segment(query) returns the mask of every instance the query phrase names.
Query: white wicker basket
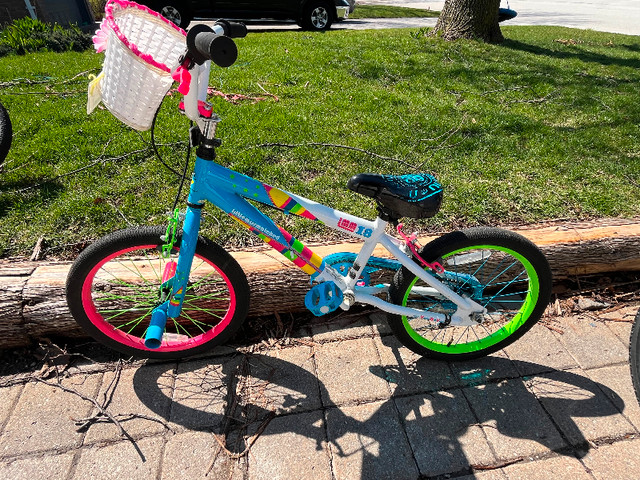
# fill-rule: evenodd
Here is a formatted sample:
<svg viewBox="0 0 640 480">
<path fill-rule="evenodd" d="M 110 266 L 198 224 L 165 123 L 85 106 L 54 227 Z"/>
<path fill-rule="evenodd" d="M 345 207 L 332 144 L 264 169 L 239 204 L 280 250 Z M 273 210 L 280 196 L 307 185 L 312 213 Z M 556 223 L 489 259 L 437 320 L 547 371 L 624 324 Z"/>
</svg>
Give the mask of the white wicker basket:
<svg viewBox="0 0 640 480">
<path fill-rule="evenodd" d="M 150 128 L 156 111 L 173 82 L 171 73 L 179 64 L 179 60 L 186 50 L 186 33 L 181 29 L 157 13 L 136 3 L 124 0 L 109 0 L 105 9 L 106 16 L 101 29 L 102 35 L 106 35 L 106 45 L 103 69 L 104 76 L 101 80 L 100 87 L 103 103 L 115 117 L 135 129 L 143 131 Z"/>
</svg>

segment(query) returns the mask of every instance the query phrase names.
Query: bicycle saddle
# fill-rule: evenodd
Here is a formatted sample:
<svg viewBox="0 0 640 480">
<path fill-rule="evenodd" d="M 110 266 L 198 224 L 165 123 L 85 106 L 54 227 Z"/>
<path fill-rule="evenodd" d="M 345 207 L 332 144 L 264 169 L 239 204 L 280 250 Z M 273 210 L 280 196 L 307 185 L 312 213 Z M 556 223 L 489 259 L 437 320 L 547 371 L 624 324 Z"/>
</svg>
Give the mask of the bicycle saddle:
<svg viewBox="0 0 640 480">
<path fill-rule="evenodd" d="M 352 177 L 348 182 L 347 186 L 350 190 L 375 199 L 378 203 L 383 217 L 392 220 L 396 220 L 402 217 L 417 218 L 426 218 L 434 216 L 439 210 L 443 197 L 442 187 L 434 176 L 427 174 L 414 174 L 398 176 L 371 174 L 359 174 Z"/>
</svg>

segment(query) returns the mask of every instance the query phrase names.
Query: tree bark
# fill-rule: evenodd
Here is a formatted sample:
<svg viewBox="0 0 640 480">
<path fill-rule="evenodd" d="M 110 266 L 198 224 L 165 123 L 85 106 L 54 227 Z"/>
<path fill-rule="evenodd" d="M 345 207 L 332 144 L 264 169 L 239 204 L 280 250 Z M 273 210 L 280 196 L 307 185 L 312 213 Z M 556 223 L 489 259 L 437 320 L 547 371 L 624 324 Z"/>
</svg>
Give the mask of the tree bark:
<svg viewBox="0 0 640 480">
<path fill-rule="evenodd" d="M 71 337 L 85 336 L 69 313 L 65 298 L 65 281 L 71 263 L 53 262 L 22 262 L 0 261 L 0 349 L 30 345 L 32 341 L 53 335 Z M 554 223 L 544 227 L 516 230 L 539 246 L 548 258 L 555 281 L 574 276 L 621 271 L 640 271 L 640 219 L 626 221 L 617 220 L 565 225 L 561 223 Z M 304 297 L 310 287 L 308 276 L 275 251 L 261 250 L 248 252 L 231 252 L 246 273 L 251 289 L 250 309 L 249 316 L 259 316 L 290 312 L 305 312 Z M 331 246 L 310 246 L 311 250 L 323 257 L 337 251 L 359 252 L 361 243 L 345 243 Z M 373 253 L 377 256 L 385 256 L 386 250 L 379 246 Z M 418 240 L 424 245 L 433 238 L 424 237 Z"/>
<path fill-rule="evenodd" d="M 504 39 L 498 21 L 498 15 L 500 0 L 446 0 L 434 30 L 430 35 L 439 36 L 446 40 L 467 39 L 481 39 L 490 43 L 501 43 Z"/>
</svg>

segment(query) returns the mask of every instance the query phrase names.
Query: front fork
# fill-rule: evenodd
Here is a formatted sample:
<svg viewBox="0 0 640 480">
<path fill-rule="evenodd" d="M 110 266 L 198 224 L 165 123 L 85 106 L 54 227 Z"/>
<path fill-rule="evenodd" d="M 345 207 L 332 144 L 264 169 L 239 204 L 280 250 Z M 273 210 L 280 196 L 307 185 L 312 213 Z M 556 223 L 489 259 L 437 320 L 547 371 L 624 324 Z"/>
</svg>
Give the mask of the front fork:
<svg viewBox="0 0 640 480">
<path fill-rule="evenodd" d="M 193 259 L 195 253 L 200 225 L 202 204 L 196 199 L 192 189 L 189 197 L 183 227 L 183 232 L 178 259 L 177 266 L 169 262 L 168 268 L 175 271 L 174 276 L 164 271 L 162 288 L 171 290 L 169 297 L 153 309 L 150 324 L 145 335 L 145 347 L 152 349 L 160 348 L 167 320 L 179 317 L 181 312 Z M 210 105 L 198 101 L 198 95 L 188 95 L 185 99 L 185 109 L 194 110 L 194 105 L 201 103 L 208 112 L 208 116 L 199 115 L 196 108 L 193 118 L 197 118 L 197 128 L 193 128 L 190 133 L 192 144 L 198 144 L 197 156 L 206 160 L 213 160 L 216 156 L 215 148 L 220 144 L 215 137 L 217 123 L 221 120 L 218 116 L 212 113 Z M 192 76 L 192 83 L 194 78 L 204 75 L 202 71 L 197 75 Z M 206 99 L 206 89 L 199 94 Z M 194 87 L 193 91 L 198 93 L 199 89 Z"/>
<path fill-rule="evenodd" d="M 160 347 L 166 324 L 168 318 L 176 318 L 180 316 L 181 311 L 187 289 L 187 285 L 196 249 L 201 218 L 201 205 L 189 203 L 186 211 L 177 265 L 169 262 L 163 275 L 163 283 L 162 288 L 170 288 L 171 292 L 168 298 L 159 305 L 153 309 L 150 324 L 145 335 L 145 347 L 153 349 Z M 171 272 L 175 267 L 175 274 L 171 275 Z"/>
</svg>

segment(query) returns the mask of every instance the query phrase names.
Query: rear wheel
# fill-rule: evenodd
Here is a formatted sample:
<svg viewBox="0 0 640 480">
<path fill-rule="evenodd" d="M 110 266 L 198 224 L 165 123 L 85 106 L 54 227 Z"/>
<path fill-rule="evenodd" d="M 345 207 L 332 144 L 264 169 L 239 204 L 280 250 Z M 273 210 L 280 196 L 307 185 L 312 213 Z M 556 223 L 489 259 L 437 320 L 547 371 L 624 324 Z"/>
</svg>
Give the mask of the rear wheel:
<svg viewBox="0 0 640 480">
<path fill-rule="evenodd" d="M 116 232 L 103 238 L 83 251 L 69 271 L 66 290 L 68 306 L 77 323 L 96 340 L 124 354 L 153 358 L 178 358 L 203 352 L 230 339 L 241 325 L 249 309 L 249 287 L 243 271 L 234 259 L 219 245 L 199 237 L 180 318 L 168 319 L 159 349 L 149 349 L 143 344 L 153 308 L 166 301 L 169 290 L 162 282 L 173 275 L 178 250 L 174 249 L 169 258 L 163 257 L 161 236 L 165 229 L 158 227 L 137 227 Z"/>
<path fill-rule="evenodd" d="M 419 254 L 428 262 L 439 262 L 446 272 L 433 275 L 461 296 L 470 298 L 487 309 L 486 313 L 477 318 L 477 325 L 451 327 L 435 324 L 429 317 L 430 312 L 451 315 L 456 312 L 458 306 L 439 294 L 427 284 L 403 267 L 397 273 L 388 293 L 392 303 L 424 310 L 424 315 L 416 318 L 394 315 L 388 315 L 390 327 L 403 344 L 417 353 L 429 357 L 450 360 L 469 359 L 483 356 L 496 351 L 515 341 L 534 325 L 542 315 L 549 301 L 552 284 L 551 272 L 545 257 L 535 245 L 523 237 L 512 232 L 493 228 L 476 228 L 444 235 L 425 246 Z"/>
<path fill-rule="evenodd" d="M 333 9 L 330 4 L 322 1 L 313 0 L 305 7 L 301 21 L 301 25 L 304 29 L 314 31 L 321 31 L 329 29 L 333 22 L 334 16 Z"/>
</svg>

